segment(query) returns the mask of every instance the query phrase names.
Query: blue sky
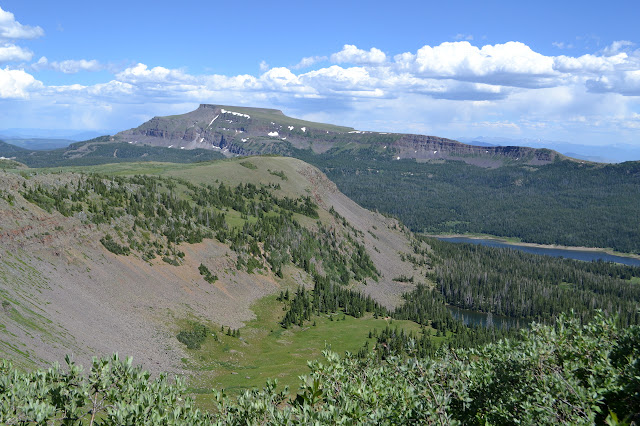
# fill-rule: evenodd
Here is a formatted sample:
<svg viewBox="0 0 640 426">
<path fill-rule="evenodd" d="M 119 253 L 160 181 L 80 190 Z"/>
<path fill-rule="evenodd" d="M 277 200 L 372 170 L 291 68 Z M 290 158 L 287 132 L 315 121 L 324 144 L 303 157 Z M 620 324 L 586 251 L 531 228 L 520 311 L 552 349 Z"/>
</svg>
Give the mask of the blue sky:
<svg viewBox="0 0 640 426">
<path fill-rule="evenodd" d="M 512 138 L 538 138 L 601 145 L 640 144 L 640 31 L 637 26 L 640 4 L 630 1 L 592 2 L 554 1 L 520 2 L 472 1 L 319 2 L 123 1 L 0 1 L 0 128 L 37 128 L 117 131 L 136 126 L 153 116 L 189 112 L 201 102 L 279 108 L 289 115 L 370 130 L 421 133 L 449 137 L 497 136 Z"/>
</svg>

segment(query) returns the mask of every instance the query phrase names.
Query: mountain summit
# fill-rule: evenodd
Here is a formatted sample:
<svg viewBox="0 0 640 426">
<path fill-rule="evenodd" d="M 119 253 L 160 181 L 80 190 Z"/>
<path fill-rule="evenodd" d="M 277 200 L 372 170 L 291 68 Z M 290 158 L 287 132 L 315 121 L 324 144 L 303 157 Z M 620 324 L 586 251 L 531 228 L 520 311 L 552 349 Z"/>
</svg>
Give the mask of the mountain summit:
<svg viewBox="0 0 640 426">
<path fill-rule="evenodd" d="M 288 153 L 291 147 L 302 149 L 312 148 L 316 153 L 325 150 L 331 145 L 320 143 L 314 148 L 314 142 L 331 141 L 336 135 L 349 134 L 352 128 L 331 125 L 306 121 L 285 116 L 282 111 L 271 109 L 202 104 L 199 108 L 186 114 L 154 118 L 136 128 L 118 133 L 115 137 L 133 144 L 144 144 L 181 149 L 194 149 L 199 148 L 219 150 L 227 156 L 272 153 Z"/>
</svg>

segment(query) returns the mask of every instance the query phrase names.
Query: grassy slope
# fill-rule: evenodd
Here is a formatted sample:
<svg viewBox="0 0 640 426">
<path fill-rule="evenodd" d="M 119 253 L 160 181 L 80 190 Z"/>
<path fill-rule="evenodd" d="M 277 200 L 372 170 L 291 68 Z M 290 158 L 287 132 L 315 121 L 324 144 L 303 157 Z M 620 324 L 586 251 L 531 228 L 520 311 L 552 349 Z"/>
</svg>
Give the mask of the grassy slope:
<svg viewBox="0 0 640 426">
<path fill-rule="evenodd" d="M 217 179 L 229 184 L 236 185 L 240 182 L 247 183 L 280 183 L 287 195 L 292 196 L 296 194 L 301 195 L 299 191 L 304 191 L 304 184 L 301 180 L 289 179 L 285 180 L 268 172 L 268 170 L 282 170 L 291 174 L 295 170 L 293 166 L 299 160 L 283 157 L 249 157 L 247 158 L 238 158 L 209 162 L 188 164 L 153 162 L 141 162 L 119 163 L 90 166 L 77 166 L 31 169 L 29 173 L 57 173 L 74 172 L 97 173 L 111 175 L 131 175 L 144 174 L 170 176 L 182 178 L 195 183 L 212 183 Z M 254 169 L 238 166 L 242 162 L 247 162 L 261 166 Z"/>
<path fill-rule="evenodd" d="M 219 342 L 209 336 L 201 349 L 190 351 L 190 358 L 184 360 L 189 370 L 193 370 L 193 376 L 190 382 L 191 391 L 197 394 L 197 402 L 207 408 L 212 387 L 219 389 L 223 388 L 234 393 L 253 387 L 262 387 L 268 378 L 276 378 L 280 386 L 289 386 L 292 391 L 296 391 L 294 386 L 299 383 L 298 376 L 308 373 L 307 360 L 321 358 L 321 352 L 327 347 L 339 353 L 347 351 L 356 352 L 368 341 L 371 348 L 376 340 L 368 338 L 368 333 L 375 328 L 382 330 L 389 324 L 389 320 L 380 318 L 375 320 L 370 314 L 358 319 L 337 313 L 332 321 L 326 316 L 312 318 L 311 324 L 302 328 L 296 326 L 287 330 L 277 325 L 284 315 L 283 303 L 276 301 L 276 295 L 271 295 L 262 299 L 252 307 L 257 317 L 241 329 L 241 339 L 228 336 L 215 329 Z M 421 328 L 413 322 L 396 320 L 391 322 L 391 327 L 403 328 L 406 332 L 413 331 L 418 334 Z M 311 325 L 315 320 L 316 326 Z"/>
<path fill-rule="evenodd" d="M 326 317 L 315 317 L 316 326 L 286 330 L 277 324 L 284 315 L 283 304 L 276 301 L 274 295 L 261 300 L 252 307 L 257 318 L 241 329 L 241 335 L 245 342 L 216 332 L 222 340 L 221 344 L 210 338 L 201 350 L 192 351 L 192 358 L 188 363 L 196 372 L 193 387 L 201 391 L 212 387 L 229 389 L 235 391 L 263 385 L 267 378 L 277 378 L 282 385 L 292 386 L 298 383 L 298 376 L 307 372 L 307 360 L 319 358 L 326 343 L 336 352 L 358 351 L 368 339 L 368 332 L 375 328 L 382 329 L 389 323 L 383 319 L 374 319 L 371 315 L 358 319 L 346 316 L 346 321 L 331 321 Z M 218 179 L 230 184 L 240 181 L 255 183 L 279 183 L 282 187 L 280 194 L 287 196 L 298 196 L 309 192 L 308 182 L 300 178 L 295 169 L 305 163 L 285 157 L 255 157 L 242 160 L 227 160 L 197 167 L 184 167 L 165 171 L 166 174 L 195 182 L 209 183 L 213 180 Z M 420 326 L 408 321 L 394 321 L 392 325 L 401 327 L 408 331 L 418 331 Z M 325 210 L 319 210 L 321 221 L 328 221 L 330 216 Z M 238 162 L 248 162 L 257 168 L 237 167 Z M 268 171 L 283 172 L 287 180 L 272 174 Z M 199 401 L 206 402 L 206 396 L 200 396 Z"/>
</svg>

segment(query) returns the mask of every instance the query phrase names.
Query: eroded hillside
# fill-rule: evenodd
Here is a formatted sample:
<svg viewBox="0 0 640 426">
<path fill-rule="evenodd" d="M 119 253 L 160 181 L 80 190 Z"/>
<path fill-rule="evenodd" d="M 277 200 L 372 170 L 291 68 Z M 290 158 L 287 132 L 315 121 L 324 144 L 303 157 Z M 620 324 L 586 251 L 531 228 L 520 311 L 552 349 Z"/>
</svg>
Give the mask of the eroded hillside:
<svg viewBox="0 0 640 426">
<path fill-rule="evenodd" d="M 401 259 L 412 250 L 406 233 L 396 221 L 363 209 L 339 192 L 324 174 L 300 160 L 275 157 L 258 157 L 198 165 L 132 164 L 51 172 L 43 171 L 0 172 L 0 274 L 3 320 L 1 354 L 28 366 L 58 360 L 70 352 L 86 364 L 90 356 L 120 352 L 131 356 L 153 371 L 180 371 L 184 348 L 174 339 L 180 321 L 191 318 L 236 329 L 253 317 L 250 305 L 265 295 L 301 285 L 311 286 L 310 273 L 321 272 L 349 287 L 359 289 L 389 308 L 398 305 L 400 295 L 415 284 L 394 281 L 394 277 L 419 275 L 413 265 Z"/>
</svg>

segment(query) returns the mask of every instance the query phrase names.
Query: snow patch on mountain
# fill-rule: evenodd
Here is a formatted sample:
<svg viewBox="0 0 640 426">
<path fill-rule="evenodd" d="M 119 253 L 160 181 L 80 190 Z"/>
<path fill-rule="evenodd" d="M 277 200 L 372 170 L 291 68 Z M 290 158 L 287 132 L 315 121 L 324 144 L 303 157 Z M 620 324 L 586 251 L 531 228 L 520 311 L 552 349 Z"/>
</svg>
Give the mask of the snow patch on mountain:
<svg viewBox="0 0 640 426">
<path fill-rule="evenodd" d="M 223 109 L 221 109 L 221 113 L 224 114 L 231 114 L 235 116 L 243 117 L 248 119 L 252 118 L 247 114 L 240 113 L 238 112 L 230 111 Z"/>
</svg>

